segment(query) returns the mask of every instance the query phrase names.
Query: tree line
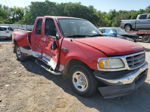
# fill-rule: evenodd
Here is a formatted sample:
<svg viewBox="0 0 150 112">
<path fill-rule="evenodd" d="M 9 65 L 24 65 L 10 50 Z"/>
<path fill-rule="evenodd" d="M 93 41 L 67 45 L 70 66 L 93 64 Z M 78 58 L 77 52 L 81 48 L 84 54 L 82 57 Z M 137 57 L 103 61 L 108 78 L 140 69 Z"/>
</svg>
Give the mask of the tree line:
<svg viewBox="0 0 150 112">
<path fill-rule="evenodd" d="M 144 9 L 127 11 L 126 10 L 122 10 L 116 11 L 117 10 L 112 10 L 107 13 L 108 12 L 102 12 L 97 10 L 92 6 L 85 6 L 80 3 L 60 3 L 52 2 L 47 0 L 44 2 L 31 2 L 31 5 L 27 6 L 29 7 L 21 8 L 16 7 L 12 8 L 8 8 L 10 7 L 0 5 L 0 24 L 4 23 L 9 24 L 32 24 L 30 25 L 34 24 L 34 21 L 37 16 L 47 16 L 45 15 L 54 16 L 69 16 L 82 18 L 86 19 L 90 21 L 97 26 L 120 26 L 120 20 L 125 19 L 135 19 L 138 14 L 145 13 L 150 13 L 150 6 Z"/>
</svg>

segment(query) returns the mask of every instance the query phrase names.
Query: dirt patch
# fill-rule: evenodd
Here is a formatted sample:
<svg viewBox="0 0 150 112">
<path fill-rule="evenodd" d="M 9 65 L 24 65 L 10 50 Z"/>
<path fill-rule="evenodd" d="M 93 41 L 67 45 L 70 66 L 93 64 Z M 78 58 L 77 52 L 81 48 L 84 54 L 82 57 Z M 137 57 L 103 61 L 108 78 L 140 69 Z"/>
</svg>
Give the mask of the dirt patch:
<svg viewBox="0 0 150 112">
<path fill-rule="evenodd" d="M 83 98 L 78 96 L 68 89 L 69 88 L 64 80 L 60 76 L 56 76 L 52 75 L 44 70 L 34 63 L 33 59 L 22 63 L 16 60 L 15 54 L 13 54 L 12 46 L 11 42 L 1 42 L 0 45 L 0 112 L 100 112 L 98 111 L 105 112 L 149 112 L 150 110 L 150 72 L 143 86 L 131 94 L 127 96 L 121 98 L 111 99 L 107 100 L 102 98 L 99 93 L 91 98 Z M 148 62 L 150 62 L 150 43 L 138 43 L 146 47 L 146 54 Z M 150 69 L 150 63 L 149 66 Z"/>
</svg>

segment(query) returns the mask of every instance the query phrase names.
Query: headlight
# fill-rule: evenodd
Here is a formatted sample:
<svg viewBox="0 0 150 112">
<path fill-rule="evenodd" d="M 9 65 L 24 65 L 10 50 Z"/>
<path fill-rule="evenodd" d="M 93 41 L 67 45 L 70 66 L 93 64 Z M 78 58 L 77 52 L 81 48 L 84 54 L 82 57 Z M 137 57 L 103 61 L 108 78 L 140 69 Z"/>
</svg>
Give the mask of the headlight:
<svg viewBox="0 0 150 112">
<path fill-rule="evenodd" d="M 99 69 L 118 69 L 126 67 L 125 66 L 122 60 L 118 58 L 101 58 L 100 60 L 99 58 L 98 65 Z"/>
</svg>

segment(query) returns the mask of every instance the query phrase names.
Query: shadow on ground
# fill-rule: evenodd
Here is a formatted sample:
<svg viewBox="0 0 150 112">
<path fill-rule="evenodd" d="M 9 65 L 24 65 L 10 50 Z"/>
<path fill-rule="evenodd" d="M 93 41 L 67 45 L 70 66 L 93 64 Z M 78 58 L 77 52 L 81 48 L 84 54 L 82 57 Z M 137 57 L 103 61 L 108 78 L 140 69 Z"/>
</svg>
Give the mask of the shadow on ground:
<svg viewBox="0 0 150 112">
<path fill-rule="evenodd" d="M 60 87 L 66 92 L 74 96 L 82 103 L 86 106 L 91 107 L 89 108 L 94 108 L 99 111 L 106 112 L 149 112 L 150 110 L 150 84 L 146 83 L 145 83 L 137 90 L 133 92 L 135 93 L 130 94 L 130 95 L 119 98 L 111 99 L 103 99 L 97 91 L 96 95 L 90 98 L 84 98 L 77 95 L 72 92 L 65 81 L 61 76 L 56 76 L 52 75 L 48 72 L 41 68 L 41 67 L 34 63 L 34 59 L 29 60 L 31 61 L 23 62 L 22 64 L 27 70 L 33 73 L 44 76 L 46 78 L 49 80 L 51 80 Z"/>
<path fill-rule="evenodd" d="M 10 40 L 1 40 L 0 38 L 0 43 L 11 42 L 13 41 L 9 39 Z"/>
</svg>

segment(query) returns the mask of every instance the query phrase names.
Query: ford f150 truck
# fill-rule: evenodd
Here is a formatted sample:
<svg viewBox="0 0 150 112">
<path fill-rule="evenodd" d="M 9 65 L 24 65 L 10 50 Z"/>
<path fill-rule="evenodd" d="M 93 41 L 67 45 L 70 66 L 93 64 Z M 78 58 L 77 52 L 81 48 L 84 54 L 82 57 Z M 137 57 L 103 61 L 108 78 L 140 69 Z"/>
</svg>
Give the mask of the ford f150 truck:
<svg viewBox="0 0 150 112">
<path fill-rule="evenodd" d="M 125 29 L 126 31 L 137 30 L 150 30 L 150 14 L 142 14 L 138 15 L 136 20 L 121 20 L 121 27 Z"/>
<path fill-rule="evenodd" d="M 55 75 L 62 75 L 67 79 L 69 84 L 74 92 L 82 96 L 92 96 L 98 88 L 101 94 L 104 98 L 109 98 L 121 96 L 130 93 L 134 90 L 141 86 L 145 80 L 147 75 L 148 64 L 145 60 L 145 52 L 143 47 L 133 42 L 121 39 L 117 39 L 108 37 L 102 37 L 98 29 L 91 23 L 85 19 L 70 17 L 45 16 L 43 17 L 37 17 L 32 32 L 19 30 L 13 32 L 14 51 L 18 60 L 23 61 L 27 60 L 27 56 L 32 56 L 36 58 L 36 63 L 48 71 Z"/>
</svg>

